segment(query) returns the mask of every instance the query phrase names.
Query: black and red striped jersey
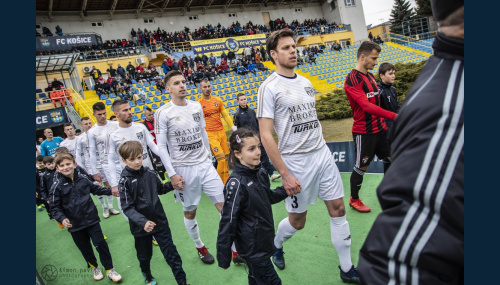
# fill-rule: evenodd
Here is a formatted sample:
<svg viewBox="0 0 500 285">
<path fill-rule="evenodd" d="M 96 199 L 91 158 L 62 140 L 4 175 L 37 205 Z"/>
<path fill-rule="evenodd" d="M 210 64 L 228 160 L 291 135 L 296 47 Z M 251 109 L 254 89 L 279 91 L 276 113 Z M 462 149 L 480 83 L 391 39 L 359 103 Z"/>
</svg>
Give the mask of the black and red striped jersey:
<svg viewBox="0 0 500 285">
<path fill-rule="evenodd" d="M 349 101 L 353 114 L 354 121 L 352 131 L 353 133 L 366 134 L 374 134 L 382 131 L 387 130 L 386 124 L 384 119 L 394 120 L 397 114 L 383 109 L 380 106 L 380 98 L 378 86 L 374 76 L 370 73 L 365 74 L 355 69 L 353 69 L 347 76 L 344 86 L 345 91 Z"/>
</svg>

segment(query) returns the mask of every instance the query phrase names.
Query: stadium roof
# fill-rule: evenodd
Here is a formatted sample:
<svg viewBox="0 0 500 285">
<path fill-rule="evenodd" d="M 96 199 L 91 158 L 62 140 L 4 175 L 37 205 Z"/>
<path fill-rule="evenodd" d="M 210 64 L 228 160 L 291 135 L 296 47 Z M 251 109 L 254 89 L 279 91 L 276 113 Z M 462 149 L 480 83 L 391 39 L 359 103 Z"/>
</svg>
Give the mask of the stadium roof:
<svg viewBox="0 0 500 285">
<path fill-rule="evenodd" d="M 276 8 L 282 5 L 288 5 L 295 6 L 299 4 L 302 5 L 312 3 L 323 3 L 327 0 L 36 0 L 36 11 L 37 15 L 46 15 L 50 17 L 57 15 L 78 15 L 82 17 L 89 15 L 100 15 L 129 14 L 134 13 L 138 15 L 145 13 L 157 13 L 161 14 L 168 11 L 185 13 L 191 9 L 195 9 L 199 10 L 203 13 L 208 10 L 218 10 L 222 12 L 229 8 L 241 8 L 242 10 L 248 7 L 267 7 Z"/>
</svg>

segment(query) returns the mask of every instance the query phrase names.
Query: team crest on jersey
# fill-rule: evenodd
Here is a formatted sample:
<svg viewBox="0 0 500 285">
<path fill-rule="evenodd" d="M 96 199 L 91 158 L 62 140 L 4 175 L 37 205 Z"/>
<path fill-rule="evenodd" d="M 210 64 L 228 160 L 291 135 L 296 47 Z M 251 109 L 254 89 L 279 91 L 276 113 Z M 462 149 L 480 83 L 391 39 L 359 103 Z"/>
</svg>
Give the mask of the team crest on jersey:
<svg viewBox="0 0 500 285">
<path fill-rule="evenodd" d="M 218 152 L 218 148 L 216 146 L 214 149 L 214 152 Z"/>
<path fill-rule="evenodd" d="M 201 113 L 199 112 L 192 114 L 193 118 L 195 122 L 200 122 L 201 117 Z"/>
<path fill-rule="evenodd" d="M 143 138 L 143 133 L 141 132 L 137 132 L 139 133 L 136 133 L 137 138 L 140 140 L 144 139 Z"/>
<path fill-rule="evenodd" d="M 219 106 L 217 102 L 214 103 L 214 104 L 217 108 Z"/>
<path fill-rule="evenodd" d="M 369 157 L 367 156 L 363 157 L 362 160 L 363 164 L 366 164 L 368 161 Z"/>
<path fill-rule="evenodd" d="M 315 93 L 313 88 L 311 87 L 304 87 L 305 90 L 309 96 L 314 96 L 314 92 Z"/>
</svg>

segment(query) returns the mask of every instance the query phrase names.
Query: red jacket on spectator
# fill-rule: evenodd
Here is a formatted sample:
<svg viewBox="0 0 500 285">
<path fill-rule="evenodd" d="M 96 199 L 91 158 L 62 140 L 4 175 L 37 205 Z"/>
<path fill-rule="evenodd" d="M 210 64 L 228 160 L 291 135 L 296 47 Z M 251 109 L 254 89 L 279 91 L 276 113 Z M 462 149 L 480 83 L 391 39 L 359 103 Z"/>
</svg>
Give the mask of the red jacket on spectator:
<svg viewBox="0 0 500 285">
<path fill-rule="evenodd" d="M 172 59 L 170 58 L 168 58 L 167 60 L 167 64 L 170 68 L 172 64 Z"/>
<path fill-rule="evenodd" d="M 144 67 L 143 69 L 142 65 L 137 65 L 136 70 L 142 73 L 144 72 Z"/>
<path fill-rule="evenodd" d="M 222 60 L 221 59 L 220 69 L 224 70 L 228 70 L 229 67 L 228 66 L 226 61 Z"/>
<path fill-rule="evenodd" d="M 203 64 L 201 63 L 202 62 L 198 63 L 196 67 L 198 71 L 199 70 L 203 70 L 204 68 Z"/>
<path fill-rule="evenodd" d="M 111 76 L 109 78 L 108 76 L 107 82 L 110 86 L 111 85 L 113 80 Z"/>
</svg>

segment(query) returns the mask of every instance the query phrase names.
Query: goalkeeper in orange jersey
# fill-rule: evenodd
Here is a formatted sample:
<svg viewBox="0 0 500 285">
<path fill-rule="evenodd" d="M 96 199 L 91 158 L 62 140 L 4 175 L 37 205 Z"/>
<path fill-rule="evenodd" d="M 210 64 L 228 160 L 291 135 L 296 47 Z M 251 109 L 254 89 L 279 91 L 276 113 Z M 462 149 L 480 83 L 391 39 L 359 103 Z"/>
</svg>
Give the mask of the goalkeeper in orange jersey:
<svg viewBox="0 0 500 285">
<path fill-rule="evenodd" d="M 209 142 L 212 153 L 215 157 L 218 163 L 217 167 L 217 171 L 223 182 L 225 184 L 229 176 L 228 160 L 229 148 L 226 134 L 224 130 L 221 118 L 221 115 L 234 132 L 237 129 L 229 116 L 227 111 L 224 107 L 222 99 L 215 96 L 211 96 L 211 84 L 208 79 L 203 79 L 200 83 L 200 89 L 202 92 L 202 96 L 197 100 L 202 106 L 206 123 L 205 129 L 208 135 Z"/>
</svg>

